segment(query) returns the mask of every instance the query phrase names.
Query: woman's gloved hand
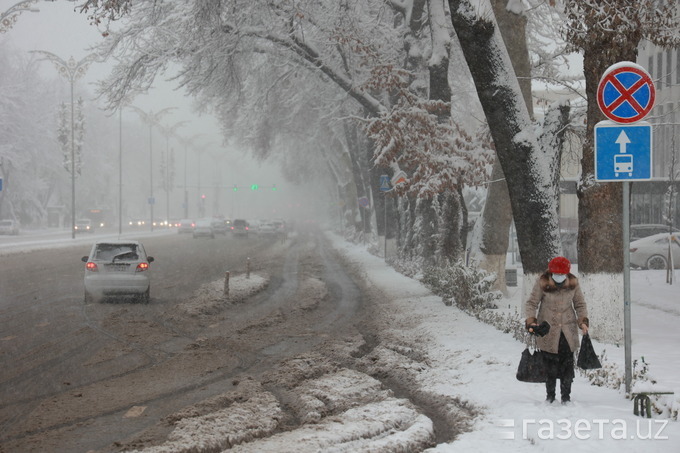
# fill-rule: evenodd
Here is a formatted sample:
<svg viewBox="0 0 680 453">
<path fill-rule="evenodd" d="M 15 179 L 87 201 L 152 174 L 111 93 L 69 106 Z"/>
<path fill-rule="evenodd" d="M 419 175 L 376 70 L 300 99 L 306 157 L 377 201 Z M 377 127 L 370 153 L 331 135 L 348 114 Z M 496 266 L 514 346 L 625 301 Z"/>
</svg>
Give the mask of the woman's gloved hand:
<svg viewBox="0 0 680 453">
<path fill-rule="evenodd" d="M 540 324 L 531 324 L 528 329 L 529 333 L 542 337 L 548 334 L 550 329 L 550 324 L 546 321 L 544 321 Z"/>
</svg>

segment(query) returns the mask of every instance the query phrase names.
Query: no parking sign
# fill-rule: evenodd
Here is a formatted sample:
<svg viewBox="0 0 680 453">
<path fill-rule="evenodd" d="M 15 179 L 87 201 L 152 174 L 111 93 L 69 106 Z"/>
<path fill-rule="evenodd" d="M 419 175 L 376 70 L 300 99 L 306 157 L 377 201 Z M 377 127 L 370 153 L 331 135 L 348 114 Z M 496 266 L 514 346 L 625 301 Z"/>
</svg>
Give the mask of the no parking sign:
<svg viewBox="0 0 680 453">
<path fill-rule="evenodd" d="M 597 97 L 598 106 L 605 116 L 611 120 L 620 123 L 633 123 L 641 120 L 653 109 L 655 98 L 655 88 L 650 75 L 643 67 L 631 62 L 620 62 L 609 67 L 602 77 L 598 86 Z"/>
</svg>

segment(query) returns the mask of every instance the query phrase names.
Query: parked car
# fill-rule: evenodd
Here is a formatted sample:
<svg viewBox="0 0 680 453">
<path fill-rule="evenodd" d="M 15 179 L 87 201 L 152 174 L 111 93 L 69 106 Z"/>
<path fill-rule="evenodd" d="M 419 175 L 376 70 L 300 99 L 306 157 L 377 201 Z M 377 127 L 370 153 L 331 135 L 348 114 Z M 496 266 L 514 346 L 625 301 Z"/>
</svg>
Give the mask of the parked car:
<svg viewBox="0 0 680 453">
<path fill-rule="evenodd" d="M 226 220 L 218 218 L 214 218 L 213 220 L 212 218 L 212 224 L 213 230 L 215 234 L 219 234 L 226 235 L 226 233 L 230 230 Z"/>
<path fill-rule="evenodd" d="M 674 228 L 670 230 L 668 225 L 658 224 L 636 224 L 630 226 L 630 241 L 632 241 L 646 237 L 662 233 L 668 233 L 672 231 L 674 233 L 680 233 L 680 230 Z"/>
<path fill-rule="evenodd" d="M 95 229 L 95 226 L 92 220 L 88 219 L 78 219 L 80 220 L 76 220 L 75 227 L 76 232 L 83 232 L 94 233 Z"/>
<path fill-rule="evenodd" d="M 249 230 L 249 225 L 247 221 L 243 219 L 234 219 L 231 226 L 232 236 L 248 236 Z"/>
<path fill-rule="evenodd" d="M 667 233 L 662 233 L 636 240 L 630 243 L 630 261 L 631 265 L 645 269 L 666 269 L 668 266 L 668 258 L 669 240 L 673 263 L 675 269 L 680 269 L 680 233 L 669 234 Z"/>
<path fill-rule="evenodd" d="M 182 219 L 179 221 L 178 232 L 179 233 L 192 233 L 195 225 L 194 221 L 190 219 Z"/>
<path fill-rule="evenodd" d="M 17 221 L 9 219 L 0 220 L 0 234 L 9 235 L 18 235 L 20 231 L 19 225 Z"/>
<path fill-rule="evenodd" d="M 205 236 L 212 238 L 216 237 L 215 236 L 211 219 L 198 219 L 195 223 L 193 230 L 193 237 L 196 238 L 200 237 Z"/>
<path fill-rule="evenodd" d="M 84 281 L 85 290 L 84 295 L 86 304 L 107 296 L 134 296 L 144 303 L 148 303 L 150 299 L 150 264 L 154 261 L 153 257 L 147 255 L 143 246 L 140 242 L 132 240 L 119 241 L 98 241 L 92 247 L 89 255 L 82 257 L 82 261 L 86 263 Z"/>
</svg>

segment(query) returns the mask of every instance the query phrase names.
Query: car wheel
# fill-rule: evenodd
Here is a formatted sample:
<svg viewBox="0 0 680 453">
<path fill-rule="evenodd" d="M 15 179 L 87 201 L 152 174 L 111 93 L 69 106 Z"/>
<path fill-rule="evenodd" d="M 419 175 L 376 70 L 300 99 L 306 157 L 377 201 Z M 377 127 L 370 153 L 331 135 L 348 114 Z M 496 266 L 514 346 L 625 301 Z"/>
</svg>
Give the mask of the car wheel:
<svg viewBox="0 0 680 453">
<path fill-rule="evenodd" d="M 92 294 L 86 290 L 85 289 L 84 296 L 84 300 L 85 304 L 89 304 L 94 302 L 94 298 Z"/>
<path fill-rule="evenodd" d="M 667 265 L 666 258 L 660 255 L 654 255 L 647 259 L 646 265 L 647 269 L 651 269 L 655 270 L 666 269 Z"/>
<path fill-rule="evenodd" d="M 140 302 L 144 304 L 149 304 L 150 300 L 150 286 L 139 298 Z"/>
</svg>

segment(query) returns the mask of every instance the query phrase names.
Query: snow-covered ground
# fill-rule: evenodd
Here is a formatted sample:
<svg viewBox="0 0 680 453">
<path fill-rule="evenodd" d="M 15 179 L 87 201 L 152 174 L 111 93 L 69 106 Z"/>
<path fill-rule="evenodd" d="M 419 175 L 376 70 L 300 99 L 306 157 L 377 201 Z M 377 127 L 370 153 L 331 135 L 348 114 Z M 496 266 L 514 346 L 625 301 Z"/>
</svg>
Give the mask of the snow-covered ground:
<svg viewBox="0 0 680 453">
<path fill-rule="evenodd" d="M 349 244 L 337 237 L 332 237 L 334 245 L 356 266 L 362 268 L 366 279 L 381 290 L 392 304 L 395 321 L 409 319 L 410 323 L 394 322 L 400 331 L 394 333 L 408 342 L 416 342 L 426 351 L 429 370 L 426 384 L 432 392 L 465 400 L 482 409 L 471 431 L 463 434 L 450 444 L 440 444 L 431 451 L 490 451 L 509 452 L 544 451 L 643 452 L 680 452 L 680 423 L 668 419 L 669 410 L 679 411 L 680 405 L 680 301 L 677 285 L 666 285 L 664 273 L 655 271 L 631 271 L 633 358 L 648 363 L 648 376 L 657 384 L 643 383 L 640 388 L 676 392 L 670 396 L 664 396 L 660 403 L 667 408 L 666 412 L 651 419 L 634 416 L 632 400 L 626 399 L 624 391 L 591 385 L 586 378 L 578 373 L 572 389 L 572 404 L 545 403 L 545 384 L 530 384 L 516 381 L 515 373 L 524 344 L 454 307 L 446 306 L 419 282 L 401 275 L 386 265 L 383 259 L 371 255 L 362 247 Z M 622 346 L 594 343 L 596 351 L 606 350 L 607 361 L 623 376 L 624 350 Z M 499 305 L 520 306 L 523 289 L 518 285 Z M 592 327 L 606 320 L 591 319 Z"/>
<path fill-rule="evenodd" d="M 662 396 L 657 404 L 665 410 L 651 419 L 634 416 L 632 401 L 627 399 L 622 389 L 594 386 L 579 372 L 572 388 L 573 404 L 546 404 L 544 384 L 521 383 L 514 378 L 523 343 L 455 307 L 447 306 L 419 282 L 400 274 L 362 247 L 329 234 L 333 245 L 380 296 L 389 319 L 383 321 L 382 341 L 369 355 L 357 359 L 353 369 L 340 366 L 334 357 L 311 353 L 288 361 L 268 380 L 282 379 L 276 383 L 299 402 L 293 409 L 301 425 L 296 429 L 276 433 L 282 410 L 280 401 L 255 381 L 245 379 L 233 392 L 215 397 L 224 404 L 206 403 L 223 409 L 209 409 L 200 417 L 192 407 L 185 411 L 189 416 L 176 415 L 178 422 L 167 442 L 144 452 L 220 451 L 230 447 L 249 452 L 281 451 L 419 451 L 422 445 L 432 445 L 435 423 L 419 411 L 410 400 L 384 389 L 375 376 L 397 369 L 393 377 L 405 376 L 403 387 L 420 397 L 419 408 L 433 402 L 443 405 L 447 426 L 463 426 L 463 432 L 452 441 L 432 447 L 429 452 L 478 451 L 516 452 L 543 451 L 553 453 L 578 451 L 603 453 L 680 452 L 680 422 L 668 418 L 680 408 L 680 299 L 676 285 L 666 285 L 664 271 L 632 271 L 633 358 L 648 365 L 648 380 L 635 384 L 640 388 L 676 392 L 670 396 Z M 178 308 L 191 313 L 210 313 L 211 301 L 221 300 L 223 289 L 221 280 L 203 286 L 195 298 Z M 605 365 L 623 377 L 624 347 L 594 342 L 596 352 L 606 351 Z M 256 276 L 250 280 L 235 275 L 231 282 L 232 296 L 250 294 L 267 284 L 267 276 Z M 510 288 L 510 295 L 499 302 L 499 312 L 511 313 L 522 304 L 522 279 L 520 274 L 517 287 Z M 58 240 L 21 245 L 22 250 L 60 245 Z M 359 340 L 348 340 L 346 354 L 358 357 Z M 593 331 L 603 320 L 591 319 Z M 319 377 L 309 379 L 292 379 L 311 374 Z"/>
</svg>

